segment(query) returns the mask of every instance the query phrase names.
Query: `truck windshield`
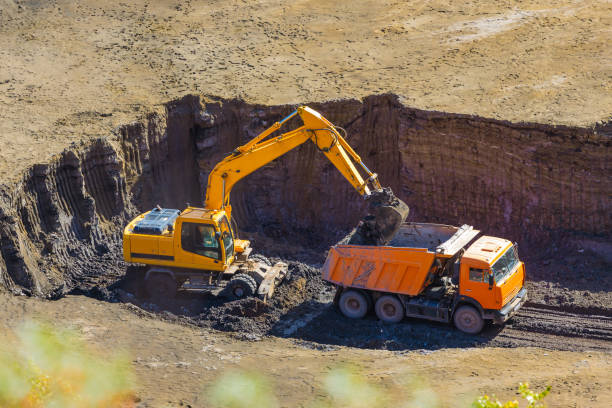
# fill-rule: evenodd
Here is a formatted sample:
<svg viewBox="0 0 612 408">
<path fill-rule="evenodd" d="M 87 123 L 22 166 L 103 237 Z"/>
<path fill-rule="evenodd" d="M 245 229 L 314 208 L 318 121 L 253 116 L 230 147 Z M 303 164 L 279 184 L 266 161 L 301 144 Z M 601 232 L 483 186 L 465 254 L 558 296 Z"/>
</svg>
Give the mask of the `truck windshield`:
<svg viewBox="0 0 612 408">
<path fill-rule="evenodd" d="M 495 278 L 495 282 L 499 283 L 503 281 L 515 268 L 519 264 L 518 254 L 515 246 L 512 246 L 493 264 L 492 269 Z"/>
<path fill-rule="evenodd" d="M 226 261 L 233 255 L 234 251 L 234 247 L 233 236 L 232 231 L 226 217 L 223 217 L 220 223 L 220 228 L 223 244 L 225 248 L 226 257 Z"/>
</svg>

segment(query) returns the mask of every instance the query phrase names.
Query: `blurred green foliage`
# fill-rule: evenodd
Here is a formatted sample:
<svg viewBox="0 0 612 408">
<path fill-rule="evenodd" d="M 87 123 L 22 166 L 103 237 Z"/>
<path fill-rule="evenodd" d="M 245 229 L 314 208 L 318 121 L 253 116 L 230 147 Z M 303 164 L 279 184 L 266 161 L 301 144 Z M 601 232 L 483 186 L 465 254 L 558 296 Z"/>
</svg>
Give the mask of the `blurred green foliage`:
<svg viewBox="0 0 612 408">
<path fill-rule="evenodd" d="M 531 390 L 528 383 L 520 383 L 518 389 L 519 393 L 524 400 L 526 400 L 527 404 L 526 408 L 542 408 L 546 406 L 540 401 L 548 395 L 551 389 L 551 386 L 547 386 L 542 392 L 538 393 Z M 472 407 L 475 408 L 519 408 L 520 406 L 519 401 L 510 401 L 502 403 L 493 396 L 492 398 L 486 395 L 484 395 L 473 402 Z"/>
<path fill-rule="evenodd" d="M 133 407 L 135 400 L 133 391 L 134 383 L 128 358 L 120 356 L 102 356 L 94 352 L 74 331 L 60 330 L 45 324 L 29 322 L 19 327 L 0 347 L 0 407 L 13 408 L 25 408 L 62 407 L 71 408 L 100 407 Z M 402 382 L 397 378 L 389 388 L 373 383 L 356 367 L 346 366 L 333 369 L 321 379 L 320 390 L 315 390 L 312 401 L 305 401 L 302 405 L 311 408 L 373 408 L 377 407 L 434 408 L 440 406 L 438 395 L 439 389 L 434 390 L 423 381 L 415 377 Z M 213 406 L 227 408 L 244 408 L 251 407 L 274 408 L 279 406 L 274 389 L 268 379 L 256 372 L 228 371 L 207 389 L 206 398 Z M 550 386 L 539 393 L 531 390 L 528 383 L 520 383 L 518 390 L 520 395 L 527 404 L 526 408 L 544 408 L 542 401 L 550 392 Z M 501 402 L 494 397 L 483 395 L 472 402 L 472 408 L 520 408 L 519 401 Z"/>
<path fill-rule="evenodd" d="M 32 322 L 27 322 L 19 327 L 8 341 L 0 347 L 0 407 L 18 407 L 65 407 L 69 408 L 94 407 L 124 407 L 133 406 L 133 380 L 128 359 L 118 356 L 108 357 L 97 355 L 74 332 L 66 330 L 59 330 L 49 325 Z"/>
<path fill-rule="evenodd" d="M 231 408 L 256 407 L 276 408 L 278 404 L 270 385 L 264 377 L 253 372 L 247 372 L 231 371 L 226 373 L 214 384 L 209 395 L 210 402 L 216 406 Z"/>
<path fill-rule="evenodd" d="M 388 393 L 383 387 L 368 382 L 365 376 L 359 373 L 355 367 L 340 367 L 330 371 L 323 379 L 322 384 L 323 399 L 313 397 L 312 401 L 304 402 L 303 406 L 314 408 L 373 408 L 382 407 L 433 408 L 441 406 L 437 392 L 421 380 L 414 378 Z M 221 376 L 207 391 L 208 400 L 213 406 L 223 408 L 269 407 L 273 408 L 279 405 L 269 382 L 259 374 L 252 372 L 232 371 Z M 519 388 L 519 393 L 528 404 L 525 408 L 540 408 L 544 407 L 541 401 L 550 391 L 550 386 L 543 391 L 539 393 L 530 390 L 527 383 L 520 383 Z M 492 397 L 485 395 L 476 399 L 472 404 L 472 408 L 520 408 L 519 401 L 510 401 L 503 403 Z"/>
</svg>

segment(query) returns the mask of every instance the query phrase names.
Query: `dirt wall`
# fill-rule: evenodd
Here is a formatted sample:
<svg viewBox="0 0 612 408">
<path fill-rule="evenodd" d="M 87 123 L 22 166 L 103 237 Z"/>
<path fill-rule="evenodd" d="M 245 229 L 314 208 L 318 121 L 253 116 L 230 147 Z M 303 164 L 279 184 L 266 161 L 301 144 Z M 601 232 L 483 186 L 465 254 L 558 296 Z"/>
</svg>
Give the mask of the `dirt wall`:
<svg viewBox="0 0 612 408">
<path fill-rule="evenodd" d="M 410 219 L 454 224 L 471 223 L 486 232 L 540 245 L 569 235 L 608 236 L 612 230 L 609 128 L 577 128 L 503 122 L 472 116 L 422 111 L 406 107 L 393 95 L 378 95 L 359 100 L 346 100 L 309 104 L 337 125 L 347 128 L 349 141 L 370 168 L 377 172 L 383 185 L 388 186 L 412 208 Z M 114 271 L 120 273 L 121 229 L 129 218 L 155 204 L 182 209 L 188 203 L 201 205 L 208 173 L 220 159 L 296 108 L 292 106 L 252 106 L 241 101 L 187 96 L 116 130 L 114 134 L 86 145 L 73 146 L 49 163 L 32 166 L 17 184 L 0 186 L 0 286 L 16 291 L 56 297 L 85 280 L 95 280 Z M 271 237 L 276 242 L 323 249 L 334 242 L 364 214 L 364 201 L 311 144 L 306 144 L 239 182 L 231 195 L 235 218 L 246 235 Z"/>
</svg>

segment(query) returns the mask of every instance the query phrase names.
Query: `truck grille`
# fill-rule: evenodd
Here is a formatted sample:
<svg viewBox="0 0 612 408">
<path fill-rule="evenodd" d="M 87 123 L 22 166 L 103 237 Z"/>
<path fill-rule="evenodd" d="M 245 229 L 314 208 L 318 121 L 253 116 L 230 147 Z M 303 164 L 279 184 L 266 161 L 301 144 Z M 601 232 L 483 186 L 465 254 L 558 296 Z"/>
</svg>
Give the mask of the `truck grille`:
<svg viewBox="0 0 612 408">
<path fill-rule="evenodd" d="M 519 290 L 519 287 L 515 287 L 509 294 L 504 297 L 502 304 L 502 306 L 507 304 L 510 300 L 512 300 Z"/>
</svg>

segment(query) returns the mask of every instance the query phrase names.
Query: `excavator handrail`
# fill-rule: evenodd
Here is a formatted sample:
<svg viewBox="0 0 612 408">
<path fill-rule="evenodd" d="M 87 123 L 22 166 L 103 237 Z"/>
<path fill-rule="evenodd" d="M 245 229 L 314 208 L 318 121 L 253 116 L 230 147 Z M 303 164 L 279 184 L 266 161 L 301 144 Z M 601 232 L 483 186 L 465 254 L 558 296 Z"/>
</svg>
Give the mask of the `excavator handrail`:
<svg viewBox="0 0 612 408">
<path fill-rule="evenodd" d="M 205 201 L 205 209 L 224 209 L 227 215 L 231 220 L 231 207 L 229 201 L 229 197 L 234 184 L 244 177 L 309 140 L 315 144 L 318 150 L 322 152 L 351 184 L 360 195 L 367 197 L 372 190 L 380 190 L 381 186 L 378 180 L 377 175 L 368 169 L 359 156 L 330 122 L 316 111 L 305 106 L 301 106 L 280 121 L 275 123 L 245 144 L 235 149 L 233 153 L 218 163 L 209 175 Z M 279 129 L 287 122 L 297 114 L 301 117 L 303 125 L 295 129 L 271 138 L 268 137 Z M 366 174 L 365 179 L 356 167 L 357 163 Z"/>
</svg>

